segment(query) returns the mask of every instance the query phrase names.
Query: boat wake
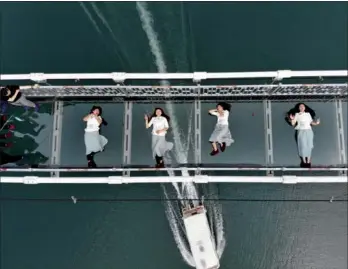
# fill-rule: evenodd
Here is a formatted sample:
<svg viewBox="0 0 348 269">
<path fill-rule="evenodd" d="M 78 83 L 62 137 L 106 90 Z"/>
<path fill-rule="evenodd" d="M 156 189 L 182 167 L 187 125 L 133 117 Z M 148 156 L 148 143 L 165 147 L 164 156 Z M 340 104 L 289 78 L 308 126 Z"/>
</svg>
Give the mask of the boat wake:
<svg viewBox="0 0 348 269">
<path fill-rule="evenodd" d="M 175 191 L 174 197 L 171 197 L 169 187 L 162 185 L 164 196 L 166 198 L 165 207 L 166 215 L 177 246 L 183 258 L 188 265 L 195 267 L 195 263 L 191 253 L 181 215 L 181 208 L 190 200 L 194 205 L 198 205 L 200 197 L 199 193 L 196 187 L 193 183 L 185 183 L 181 184 L 173 183 L 172 185 Z M 148 39 L 151 51 L 155 59 L 155 63 L 159 73 L 166 73 L 167 69 L 158 38 L 153 26 L 154 21 L 152 15 L 148 9 L 146 2 L 137 2 L 136 6 L 142 25 L 142 27 Z M 187 163 L 189 143 L 192 139 L 191 135 L 192 117 L 190 117 L 189 132 L 186 143 L 182 142 L 179 125 L 175 115 L 175 111 L 172 102 L 168 101 L 166 104 L 166 109 L 171 119 L 171 129 L 173 133 L 175 149 L 174 147 L 175 162 L 180 163 Z M 215 240 L 215 247 L 220 258 L 225 248 L 225 242 L 222 211 L 220 203 L 215 202 L 207 204 L 207 209 L 209 215 L 212 235 Z M 188 170 L 184 168 L 180 171 L 182 176 L 189 176 Z M 161 81 L 161 85 L 165 86 L 169 86 L 169 81 Z M 168 170 L 169 176 L 175 176 L 173 171 Z M 178 203 L 172 202 L 172 198 L 177 199 Z"/>
</svg>

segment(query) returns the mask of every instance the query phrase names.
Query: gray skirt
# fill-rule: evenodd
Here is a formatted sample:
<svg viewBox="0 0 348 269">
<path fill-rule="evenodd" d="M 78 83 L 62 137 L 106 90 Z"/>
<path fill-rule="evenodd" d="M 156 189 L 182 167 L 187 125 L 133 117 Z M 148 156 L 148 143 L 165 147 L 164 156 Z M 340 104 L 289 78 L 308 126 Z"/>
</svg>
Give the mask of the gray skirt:
<svg viewBox="0 0 348 269">
<path fill-rule="evenodd" d="M 105 145 L 109 142 L 108 141 L 104 136 L 100 135 L 98 131 L 94 132 L 85 132 L 84 138 L 86 149 L 86 155 L 87 155 L 93 152 L 96 153 L 104 150 Z"/>
<path fill-rule="evenodd" d="M 231 133 L 229 129 L 229 125 L 225 125 L 217 124 L 216 125 L 213 132 L 210 137 L 209 140 L 211 142 L 226 143 L 226 146 L 230 146 L 234 141 L 231 135 Z"/>
<path fill-rule="evenodd" d="M 311 158 L 312 148 L 313 150 L 314 145 L 313 141 L 314 139 L 314 135 L 312 129 L 306 129 L 302 130 L 297 130 L 297 139 L 298 153 L 300 157 L 305 158 Z"/>
<path fill-rule="evenodd" d="M 157 154 L 158 157 L 164 157 L 167 152 L 173 149 L 174 144 L 170 142 L 166 141 L 165 136 L 152 135 L 152 148 L 153 158 L 155 158 Z"/>
</svg>

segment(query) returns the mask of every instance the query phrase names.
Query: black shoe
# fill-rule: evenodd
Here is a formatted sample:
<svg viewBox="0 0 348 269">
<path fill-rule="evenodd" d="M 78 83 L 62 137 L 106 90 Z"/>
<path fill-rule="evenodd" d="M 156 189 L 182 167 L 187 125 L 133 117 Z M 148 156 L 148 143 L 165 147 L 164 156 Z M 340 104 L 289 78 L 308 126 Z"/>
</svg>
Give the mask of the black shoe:
<svg viewBox="0 0 348 269">
<path fill-rule="evenodd" d="M 219 152 L 219 150 L 214 150 L 209 154 L 212 156 L 214 156 L 218 154 Z"/>
<path fill-rule="evenodd" d="M 224 141 L 223 143 L 218 145 L 220 145 L 220 148 L 221 152 L 224 152 L 226 148 L 226 144 Z"/>
<path fill-rule="evenodd" d="M 157 166 L 158 165 L 162 162 L 161 161 L 162 158 L 156 155 L 155 158 Z"/>
<path fill-rule="evenodd" d="M 94 156 L 95 154 L 93 153 L 91 153 L 86 156 L 87 157 L 88 165 L 89 168 L 95 168 L 97 167 L 95 162 L 94 161 Z"/>
<path fill-rule="evenodd" d="M 88 161 L 88 168 L 97 168 L 97 167 L 96 163 L 92 160 L 90 161 Z"/>
</svg>

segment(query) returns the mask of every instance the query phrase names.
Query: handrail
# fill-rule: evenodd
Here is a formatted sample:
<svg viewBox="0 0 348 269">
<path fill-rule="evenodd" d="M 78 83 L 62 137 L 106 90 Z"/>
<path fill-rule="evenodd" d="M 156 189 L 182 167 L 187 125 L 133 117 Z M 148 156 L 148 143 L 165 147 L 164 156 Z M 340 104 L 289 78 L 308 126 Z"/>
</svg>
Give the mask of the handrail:
<svg viewBox="0 0 348 269">
<path fill-rule="evenodd" d="M 249 172 L 256 171 L 293 171 L 291 172 L 300 171 L 320 171 L 324 172 L 325 171 L 348 171 L 348 167 L 323 167 L 303 168 L 289 167 L 291 168 L 283 167 L 181 167 L 153 168 L 149 167 L 135 168 L 119 168 L 115 167 L 105 168 L 0 168 L 0 172 L 127 172 L 125 171 L 134 172 L 139 171 L 137 172 L 171 171 L 179 171 L 183 170 L 190 171 L 241 171 Z"/>
<path fill-rule="evenodd" d="M 37 82 L 41 82 L 49 80 L 82 80 L 86 79 L 91 80 L 100 80 L 109 79 L 118 82 L 122 82 L 126 80 L 191 80 L 198 82 L 203 80 L 220 79 L 244 79 L 267 78 L 273 78 L 277 80 L 281 80 L 285 78 L 322 77 L 348 77 L 348 70 L 300 71 L 284 70 L 280 70 L 276 71 L 256 72 L 205 72 L 183 73 L 128 73 L 122 72 L 100 73 L 74 73 L 66 74 L 68 73 L 54 74 L 37 73 L 23 74 L 0 74 L 0 80 L 4 81 L 13 80 L 29 80 Z"/>
<path fill-rule="evenodd" d="M 348 183 L 348 178 L 345 176 L 333 176 L 329 177 L 325 176 L 319 177 L 313 177 L 281 176 L 225 176 L 201 176 L 186 177 L 182 176 L 142 177 L 115 176 L 107 177 L 85 177 L 81 178 L 77 177 L 37 177 L 33 176 L 25 177 L 0 177 L 0 183 L 14 183 L 29 184 L 33 185 L 38 184 L 110 184 L 151 183 L 196 183 L 200 184 L 213 183 L 275 183 L 286 184 L 309 183 L 341 183 L 345 184 Z"/>
</svg>

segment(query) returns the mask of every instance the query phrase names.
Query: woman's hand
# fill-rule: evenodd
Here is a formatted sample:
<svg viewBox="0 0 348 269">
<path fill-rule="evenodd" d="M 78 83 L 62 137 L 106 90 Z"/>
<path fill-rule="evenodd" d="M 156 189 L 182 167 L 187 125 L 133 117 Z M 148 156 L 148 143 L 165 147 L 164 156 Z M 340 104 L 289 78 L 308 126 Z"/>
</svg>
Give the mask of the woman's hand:
<svg viewBox="0 0 348 269">
<path fill-rule="evenodd" d="M 290 120 L 294 120 L 295 118 L 295 116 L 291 114 L 290 113 L 289 118 Z"/>
<path fill-rule="evenodd" d="M 145 114 L 144 118 L 146 122 L 147 120 L 148 122 L 148 116 Z"/>
</svg>

